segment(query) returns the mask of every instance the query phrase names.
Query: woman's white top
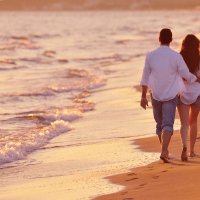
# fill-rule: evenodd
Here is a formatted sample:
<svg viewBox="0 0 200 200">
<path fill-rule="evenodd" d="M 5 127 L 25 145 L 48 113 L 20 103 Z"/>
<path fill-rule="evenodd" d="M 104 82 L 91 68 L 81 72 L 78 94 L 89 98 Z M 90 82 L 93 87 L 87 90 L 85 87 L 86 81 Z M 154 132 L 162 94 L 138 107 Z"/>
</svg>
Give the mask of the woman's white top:
<svg viewBox="0 0 200 200">
<path fill-rule="evenodd" d="M 188 82 L 186 83 L 185 81 L 185 90 L 181 93 L 180 98 L 182 102 L 183 103 L 187 105 L 189 105 L 193 103 L 197 100 L 198 96 L 200 96 L 200 83 L 198 82 L 188 83 Z M 200 69 L 197 73 L 197 76 L 200 77 Z"/>
</svg>

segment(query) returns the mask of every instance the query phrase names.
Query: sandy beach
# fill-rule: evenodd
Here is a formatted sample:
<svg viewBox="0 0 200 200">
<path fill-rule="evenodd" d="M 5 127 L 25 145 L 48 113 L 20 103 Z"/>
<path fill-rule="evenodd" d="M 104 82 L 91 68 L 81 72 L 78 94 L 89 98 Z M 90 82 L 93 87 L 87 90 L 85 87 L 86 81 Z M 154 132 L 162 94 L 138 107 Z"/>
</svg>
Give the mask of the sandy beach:
<svg viewBox="0 0 200 200">
<path fill-rule="evenodd" d="M 165 164 L 161 161 L 158 161 L 146 166 L 131 170 L 131 172 L 126 173 L 115 176 L 109 177 L 107 178 L 113 183 L 122 185 L 126 187 L 125 189 L 117 193 L 99 197 L 94 200 L 142 200 L 146 199 L 150 200 L 159 199 L 163 200 L 174 199 L 185 199 L 198 200 L 200 192 L 199 189 L 200 183 L 199 185 L 200 174 L 199 176 L 200 164 L 200 156 L 193 158 L 189 158 L 188 162 L 180 162 L 181 147 L 180 136 L 178 131 L 176 131 L 173 136 L 171 141 L 170 148 L 171 160 L 169 164 Z M 138 144 L 142 150 L 150 152 L 160 152 L 160 146 L 158 142 L 157 137 L 150 137 L 152 138 L 139 139 L 134 141 L 134 144 Z M 197 155 L 200 151 L 200 147 L 199 144 L 200 142 L 198 137 L 196 145 L 196 149 Z"/>
</svg>

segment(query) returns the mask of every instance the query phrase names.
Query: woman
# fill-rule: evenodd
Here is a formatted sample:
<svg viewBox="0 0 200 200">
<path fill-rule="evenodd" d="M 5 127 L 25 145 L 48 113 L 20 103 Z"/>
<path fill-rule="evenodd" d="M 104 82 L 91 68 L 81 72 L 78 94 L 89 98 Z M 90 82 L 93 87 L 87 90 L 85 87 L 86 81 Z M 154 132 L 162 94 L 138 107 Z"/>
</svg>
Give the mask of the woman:
<svg viewBox="0 0 200 200">
<path fill-rule="evenodd" d="M 181 125 L 181 129 L 180 130 L 183 147 L 182 153 L 181 156 L 182 161 L 186 161 L 188 160 L 187 155 L 187 139 L 188 129 L 190 132 L 190 156 L 193 157 L 195 156 L 194 148 L 196 140 L 197 134 L 197 119 L 200 109 L 200 83 L 197 82 L 189 84 L 185 83 L 185 91 L 180 95 L 180 99 L 178 107 L 178 111 L 180 116 Z M 185 37 L 185 38 L 182 43 L 182 46 L 180 54 L 182 55 L 188 67 L 190 72 L 198 76 L 199 76 L 200 60 L 199 43 L 199 39 L 194 35 L 190 34 Z"/>
</svg>

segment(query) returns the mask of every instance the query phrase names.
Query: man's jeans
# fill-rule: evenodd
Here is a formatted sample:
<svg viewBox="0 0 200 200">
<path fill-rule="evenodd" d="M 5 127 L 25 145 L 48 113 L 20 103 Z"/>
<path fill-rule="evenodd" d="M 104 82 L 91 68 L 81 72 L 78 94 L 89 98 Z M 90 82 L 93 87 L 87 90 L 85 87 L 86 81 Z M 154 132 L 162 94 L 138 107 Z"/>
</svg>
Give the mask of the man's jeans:
<svg viewBox="0 0 200 200">
<path fill-rule="evenodd" d="M 158 101 L 152 98 L 152 102 L 154 118 L 156 122 L 156 134 L 159 135 L 163 132 L 169 133 L 173 134 L 173 128 L 175 117 L 176 110 L 176 106 L 178 101 L 178 97 L 175 97 L 175 98 L 168 101 L 162 101 L 164 102 Z"/>
</svg>

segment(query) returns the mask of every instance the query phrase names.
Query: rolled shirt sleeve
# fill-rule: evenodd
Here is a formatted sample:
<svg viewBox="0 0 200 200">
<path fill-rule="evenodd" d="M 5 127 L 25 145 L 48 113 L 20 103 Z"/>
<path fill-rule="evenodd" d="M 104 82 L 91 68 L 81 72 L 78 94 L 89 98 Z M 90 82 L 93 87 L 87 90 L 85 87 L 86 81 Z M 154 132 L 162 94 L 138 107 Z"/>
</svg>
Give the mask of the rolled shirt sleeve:
<svg viewBox="0 0 200 200">
<path fill-rule="evenodd" d="M 149 78 L 151 71 L 149 63 L 149 55 L 147 55 L 145 61 L 145 63 L 142 76 L 140 83 L 140 85 L 143 85 L 148 86 L 149 80 Z"/>
</svg>

